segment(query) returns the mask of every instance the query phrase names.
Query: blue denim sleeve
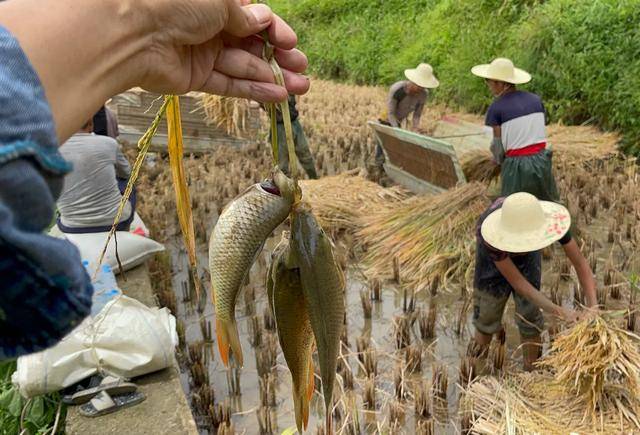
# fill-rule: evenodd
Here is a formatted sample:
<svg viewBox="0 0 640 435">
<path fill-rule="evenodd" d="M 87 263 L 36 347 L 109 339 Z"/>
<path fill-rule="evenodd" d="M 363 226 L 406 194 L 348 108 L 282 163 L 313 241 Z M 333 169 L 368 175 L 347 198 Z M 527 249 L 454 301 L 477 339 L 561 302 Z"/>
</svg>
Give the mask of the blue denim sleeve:
<svg viewBox="0 0 640 435">
<path fill-rule="evenodd" d="M 56 343 L 89 314 L 91 303 L 92 287 L 76 248 L 69 242 L 45 236 L 43 232 L 53 218 L 55 201 L 61 190 L 64 176 L 71 168 L 59 153 L 53 118 L 39 79 L 17 41 L 0 26 L 0 345 L 0 361 L 44 349 Z"/>
</svg>

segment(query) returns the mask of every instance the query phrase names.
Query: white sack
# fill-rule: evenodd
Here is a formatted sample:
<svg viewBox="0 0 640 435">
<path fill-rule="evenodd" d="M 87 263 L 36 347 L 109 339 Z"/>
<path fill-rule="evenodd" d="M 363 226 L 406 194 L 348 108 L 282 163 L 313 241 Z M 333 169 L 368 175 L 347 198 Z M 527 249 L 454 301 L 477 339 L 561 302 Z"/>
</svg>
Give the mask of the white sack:
<svg viewBox="0 0 640 435">
<path fill-rule="evenodd" d="M 97 373 L 109 374 L 129 378 L 153 372 L 171 366 L 174 359 L 174 349 L 178 342 L 175 326 L 175 317 L 165 308 L 150 308 L 134 299 L 125 296 L 121 296 L 107 304 L 101 312 L 93 319 L 87 319 L 55 346 L 44 351 L 18 358 L 17 369 L 12 378 L 13 383 L 18 386 L 23 396 L 30 397 L 60 390 Z"/>
<path fill-rule="evenodd" d="M 128 232 L 119 231 L 115 233 L 117 237 L 118 252 L 124 271 L 129 270 L 141 264 L 158 252 L 165 251 L 163 245 L 149 238 Z M 66 233 L 65 237 L 77 247 L 83 260 L 88 260 L 90 265 L 90 270 L 95 270 L 97 262 L 104 246 L 108 233 L 97 233 L 75 234 Z M 110 265 L 115 274 L 119 272 L 118 263 L 116 258 L 115 241 L 113 236 L 109 243 L 104 260 L 104 264 Z"/>
</svg>

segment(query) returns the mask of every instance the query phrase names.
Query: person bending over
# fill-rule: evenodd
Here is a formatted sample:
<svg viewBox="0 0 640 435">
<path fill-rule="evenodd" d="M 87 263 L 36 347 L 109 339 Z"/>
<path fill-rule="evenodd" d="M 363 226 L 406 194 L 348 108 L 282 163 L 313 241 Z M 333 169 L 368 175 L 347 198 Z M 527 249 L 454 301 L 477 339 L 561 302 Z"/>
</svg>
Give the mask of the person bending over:
<svg viewBox="0 0 640 435">
<path fill-rule="evenodd" d="M 554 202 L 540 201 L 531 194 L 522 192 L 499 198 L 481 215 L 476 228 L 477 243 L 473 300 L 473 322 L 475 329 L 475 356 L 485 355 L 493 336 L 502 332 L 502 318 L 507 300 L 513 295 L 516 313 L 516 321 L 523 346 L 523 369 L 530 371 L 541 353 L 541 332 L 544 326 L 542 310 L 566 320 L 573 321 L 577 319 L 578 313 L 572 309 L 556 305 L 540 291 L 542 275 L 542 249 L 556 242 L 560 243 L 566 256 L 575 269 L 586 298 L 587 305 L 592 308 L 597 305 L 594 274 L 569 231 L 571 219 L 566 208 Z"/>
</svg>

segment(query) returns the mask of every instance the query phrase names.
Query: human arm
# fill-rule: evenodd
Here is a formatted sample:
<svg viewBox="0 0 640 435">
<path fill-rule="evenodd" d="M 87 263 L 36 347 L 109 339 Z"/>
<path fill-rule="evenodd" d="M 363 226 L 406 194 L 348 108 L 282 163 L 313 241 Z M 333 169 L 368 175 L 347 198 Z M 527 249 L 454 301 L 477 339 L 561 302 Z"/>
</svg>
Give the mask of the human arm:
<svg viewBox="0 0 640 435">
<path fill-rule="evenodd" d="M 120 145 L 118 143 L 116 150 L 116 160 L 115 164 L 116 176 L 118 178 L 124 179 L 128 179 L 131 172 L 131 168 L 129 162 L 124 154 L 121 149 Z"/>
<path fill-rule="evenodd" d="M 501 126 L 493 126 L 493 137 L 490 146 L 490 150 L 492 154 L 494 161 L 497 165 L 501 165 L 504 160 L 505 156 L 505 152 L 501 137 Z"/>
<path fill-rule="evenodd" d="M 294 49 L 296 42 L 295 33 L 265 5 L 248 5 L 249 1 L 223 0 L 86 0 L 80 3 L 76 0 L 22 0 L 0 3 L 0 23 L 15 36 L 39 76 L 53 114 L 58 141 L 63 142 L 110 97 L 134 86 L 140 86 L 150 91 L 180 94 L 193 90 L 271 102 L 284 100 L 288 92 L 303 93 L 308 89 L 308 80 L 296 73 L 304 71 L 307 61 L 302 53 Z M 260 57 L 263 44 L 255 35 L 267 28 L 271 42 L 277 47 L 275 55 L 283 70 L 287 89 L 275 85 L 271 68 Z"/>
<path fill-rule="evenodd" d="M 597 307 L 596 283 L 593 272 L 588 262 L 580 250 L 574 239 L 563 245 L 563 249 L 566 255 L 572 264 L 577 274 L 579 282 L 585 294 L 586 302 L 588 307 Z"/>
<path fill-rule="evenodd" d="M 413 113 L 412 126 L 412 130 L 415 131 L 419 131 L 420 127 L 420 122 L 425 103 L 424 101 L 417 104 L 415 109 Z"/>
<path fill-rule="evenodd" d="M 396 114 L 397 112 L 398 101 L 395 97 L 395 91 L 393 87 L 389 94 L 387 104 L 387 113 L 388 121 L 392 126 L 397 128 L 401 126 Z"/>
<path fill-rule="evenodd" d="M 577 314 L 574 310 L 556 305 L 541 292 L 532 285 L 521 273 L 510 258 L 506 257 L 505 259 L 498 261 L 494 261 L 497 268 L 514 290 L 520 295 L 541 309 L 556 316 L 572 321 L 577 320 Z"/>
</svg>

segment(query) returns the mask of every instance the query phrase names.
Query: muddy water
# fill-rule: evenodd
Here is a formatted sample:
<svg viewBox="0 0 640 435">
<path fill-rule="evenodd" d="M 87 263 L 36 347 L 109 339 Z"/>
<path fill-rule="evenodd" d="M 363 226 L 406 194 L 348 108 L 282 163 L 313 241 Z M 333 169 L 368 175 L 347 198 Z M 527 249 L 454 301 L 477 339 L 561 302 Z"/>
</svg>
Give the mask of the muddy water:
<svg viewBox="0 0 640 435">
<path fill-rule="evenodd" d="M 393 318 L 403 314 L 403 292 L 392 283 L 383 284 L 381 301 L 373 303 L 372 319 L 364 319 L 359 292 L 368 286 L 357 267 L 352 265 L 347 269 L 347 327 L 350 350 L 343 350 L 355 375 L 355 399 L 360 413 L 361 429 L 371 433 L 388 426 L 389 416 L 388 406 L 394 397 L 393 370 L 403 359 L 402 354 L 395 350 L 395 340 L 393 332 Z M 267 304 L 264 282 L 267 260 L 277 238 L 271 238 L 251 271 L 249 285 L 255 289 L 254 309 L 248 308 L 242 296 L 238 300 L 236 314 L 245 358 L 245 366 L 240 372 L 240 395 L 232 396 L 227 379 L 227 372 L 212 344 L 208 366 L 210 381 L 215 391 L 216 403 L 230 399 L 235 429 L 240 432 L 258 433 L 256 411 L 260 405 L 260 395 L 254 350 L 251 345 L 251 312 L 262 317 Z M 457 404 L 459 392 L 457 386 L 459 360 L 464 355 L 469 337 L 472 333 L 470 308 L 465 316 L 464 327 L 460 336 L 455 333 L 455 327 L 463 302 L 459 292 L 442 292 L 435 297 L 437 308 L 436 339 L 422 343 L 416 322 L 412 330 L 411 342 L 423 348 L 422 374 L 409 376 L 407 380 L 407 390 L 412 391 L 415 384 L 422 379 L 431 381 L 431 367 L 434 362 L 445 364 L 448 370 L 448 410 L 439 416 L 439 432 L 456 433 L 458 425 Z M 183 289 L 187 284 L 187 258 L 178 240 L 169 245 L 174 269 L 174 286 L 178 301 L 178 316 L 185 324 L 186 342 L 193 343 L 203 340 L 200 323 L 201 316 L 214 325 L 214 309 L 209 299 L 202 314 L 198 313 L 193 302 L 183 302 Z M 378 409 L 364 412 L 361 395 L 364 376 L 357 363 L 355 340 L 361 336 L 369 337 L 378 355 L 378 374 L 376 382 Z M 277 404 L 274 428 L 277 433 L 295 425 L 289 374 L 280 351 L 277 362 Z M 321 396 L 317 391 L 313 400 L 309 426 L 312 431 L 323 421 L 324 413 Z M 514 351 L 517 344 L 517 336 L 512 314 L 504 316 L 507 324 L 509 350 Z M 408 434 L 413 432 L 413 402 L 409 400 L 404 403 L 406 414 L 405 426 Z M 430 295 L 416 294 L 416 310 L 427 308 Z M 208 263 L 204 249 L 198 257 L 204 277 L 204 268 Z M 189 392 L 189 376 L 187 370 L 183 374 L 183 384 Z M 207 433 L 207 428 L 203 424 L 201 433 Z"/>
<path fill-rule="evenodd" d="M 349 362 L 355 377 L 355 391 L 343 394 L 340 388 L 335 389 L 337 399 L 355 399 L 361 433 L 389 433 L 389 406 L 394 400 L 394 368 L 403 361 L 402 353 L 395 350 L 393 318 L 403 314 L 403 292 L 394 283 L 388 282 L 383 284 L 381 301 L 373 302 L 372 319 L 364 319 L 359 292 L 368 286 L 357 266 L 351 263 L 346 272 L 347 280 L 347 329 L 350 348 L 344 350 L 344 356 Z M 423 357 L 420 374 L 408 375 L 406 380 L 407 400 L 401 402 L 405 412 L 404 433 L 415 433 L 414 410 L 412 392 L 419 381 L 426 380 L 430 385 L 432 375 L 431 368 L 434 363 L 445 364 L 448 372 L 448 406 L 436 413 L 436 433 L 459 434 L 458 400 L 461 392 L 457 385 L 459 365 L 473 330 L 471 323 L 472 307 L 466 312 L 460 337 L 454 332 L 464 299 L 460 291 L 439 291 L 435 298 L 437 309 L 436 338 L 429 342 L 421 342 L 417 322 L 412 329 L 411 343 L 421 345 Z M 210 382 L 214 389 L 216 404 L 229 400 L 234 426 L 237 432 L 250 434 L 259 433 L 257 411 L 260 406 L 260 394 L 254 349 L 251 345 L 250 319 L 254 314 L 261 318 L 267 307 L 264 279 L 270 253 L 280 236 L 270 238 L 251 271 L 248 286 L 254 288 L 255 300 L 247 304 L 241 294 L 238 300 L 236 314 L 245 357 L 245 366 L 240 373 L 240 395 L 234 395 L 229 386 L 228 377 L 229 372 L 222 364 L 213 343 L 210 344 L 208 367 Z M 178 300 L 178 317 L 185 323 L 187 343 L 203 341 L 200 323 L 202 317 L 214 327 L 214 309 L 209 299 L 201 315 L 195 308 L 193 301 L 183 301 L 187 284 L 187 257 L 178 238 L 169 244 L 174 272 L 173 286 Z M 290 378 L 282 353 L 278 348 L 276 372 L 276 406 L 271 414 L 274 432 L 278 433 L 295 426 Z M 356 360 L 356 337 L 367 336 L 378 354 L 378 374 L 376 378 L 376 410 L 364 410 L 362 394 L 365 377 Z M 510 371 L 519 369 L 521 356 L 512 300 L 504 317 L 507 334 L 507 356 L 505 365 Z M 607 241 L 608 222 L 603 217 L 590 225 L 591 237 L 597 241 L 598 263 L 598 276 L 602 275 L 604 264 L 612 248 Z M 322 426 L 324 415 L 321 395 L 317 390 L 313 398 L 308 432 L 315 433 L 316 427 Z M 557 271 L 552 260 L 544 259 L 543 287 L 547 288 Z M 569 279 L 560 281 L 564 304 L 571 304 L 573 299 L 573 282 Z M 428 308 L 430 295 L 419 292 L 416 296 L 416 311 Z M 200 246 L 199 261 L 201 276 L 206 276 L 207 261 L 206 246 Z M 190 394 L 188 371 L 185 367 L 182 378 L 185 391 Z M 204 419 L 199 417 L 201 434 L 211 433 Z M 340 404 L 336 408 L 344 415 L 354 409 Z M 555 247 L 552 255 L 562 255 L 560 247 Z M 628 267 L 638 272 L 638 260 Z M 623 302 L 613 302 L 614 306 L 624 306 Z"/>
</svg>

